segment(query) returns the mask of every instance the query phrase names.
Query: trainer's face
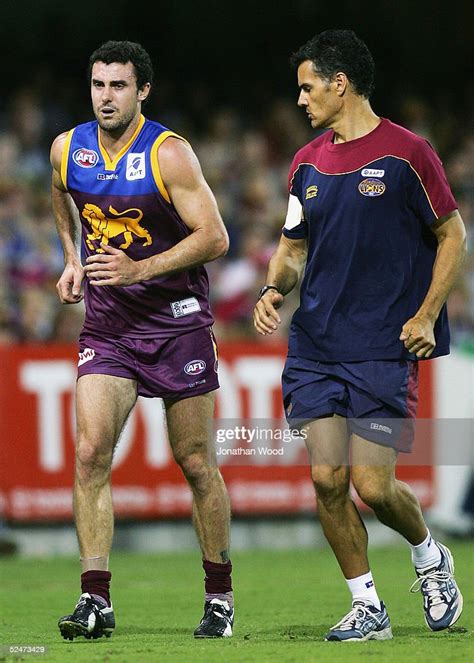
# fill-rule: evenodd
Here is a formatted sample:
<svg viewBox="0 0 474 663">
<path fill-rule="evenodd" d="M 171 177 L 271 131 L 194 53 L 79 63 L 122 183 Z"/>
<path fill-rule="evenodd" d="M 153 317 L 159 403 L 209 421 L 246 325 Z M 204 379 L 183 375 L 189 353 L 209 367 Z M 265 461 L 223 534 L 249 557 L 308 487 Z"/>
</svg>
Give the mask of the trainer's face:
<svg viewBox="0 0 474 663">
<path fill-rule="evenodd" d="M 138 91 L 134 67 L 131 61 L 125 64 L 117 63 L 106 64 L 98 60 L 93 66 L 91 80 L 91 94 L 93 110 L 101 129 L 108 132 L 124 131 L 140 111 L 142 103 L 148 95 L 150 87 L 148 83 L 142 89 Z"/>
<path fill-rule="evenodd" d="M 312 61 L 307 60 L 298 67 L 298 84 L 300 88 L 300 93 L 297 105 L 305 109 L 313 128 L 331 128 L 340 113 L 342 106 L 341 95 L 339 94 L 338 83 L 335 81 L 328 81 L 320 75 L 316 73 Z"/>
</svg>

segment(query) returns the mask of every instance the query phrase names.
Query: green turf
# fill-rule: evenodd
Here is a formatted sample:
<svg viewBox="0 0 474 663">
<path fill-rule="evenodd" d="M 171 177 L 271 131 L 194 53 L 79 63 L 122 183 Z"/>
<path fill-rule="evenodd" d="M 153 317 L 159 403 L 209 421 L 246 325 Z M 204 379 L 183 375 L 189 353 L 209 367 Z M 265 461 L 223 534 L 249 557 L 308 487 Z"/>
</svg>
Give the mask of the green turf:
<svg viewBox="0 0 474 663">
<path fill-rule="evenodd" d="M 114 604 L 118 627 L 110 640 L 86 641 L 82 638 L 70 643 L 61 639 L 56 624 L 58 617 L 72 609 L 78 594 L 76 560 L 59 558 L 42 561 L 16 558 L 1 561 L 0 620 L 0 641 L 2 645 L 43 645 L 49 649 L 45 656 L 24 656 L 21 660 L 132 663 L 171 661 L 178 663 L 240 662 L 285 662 L 370 660 L 376 663 L 380 661 L 428 661 L 432 663 L 474 660 L 472 632 L 474 612 L 474 586 L 472 544 L 450 543 L 456 562 L 456 575 L 464 595 L 464 614 L 451 632 L 432 633 L 424 626 L 420 596 L 407 592 L 414 577 L 407 547 L 397 547 L 371 550 L 371 561 L 379 593 L 388 606 L 394 635 L 393 641 L 358 643 L 325 643 L 322 638 L 328 627 L 340 619 L 349 608 L 349 594 L 331 554 L 326 550 L 237 552 L 233 554 L 236 619 L 233 639 L 217 641 L 194 640 L 191 633 L 201 617 L 203 574 L 198 553 L 143 555 L 116 553 L 112 558 Z M 17 661 L 3 651 L 0 660 Z"/>
</svg>

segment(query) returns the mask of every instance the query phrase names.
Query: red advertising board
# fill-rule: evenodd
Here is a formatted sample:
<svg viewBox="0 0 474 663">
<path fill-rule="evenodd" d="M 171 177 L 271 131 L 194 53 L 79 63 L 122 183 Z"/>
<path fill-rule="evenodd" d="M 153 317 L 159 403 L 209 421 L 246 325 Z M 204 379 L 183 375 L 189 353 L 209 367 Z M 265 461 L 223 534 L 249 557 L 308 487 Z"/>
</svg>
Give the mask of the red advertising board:
<svg viewBox="0 0 474 663">
<path fill-rule="evenodd" d="M 11 521 L 62 521 L 71 519 L 74 452 L 74 391 L 76 372 L 76 346 L 0 346 L 0 511 Z M 220 345 L 219 372 L 221 387 L 217 394 L 216 417 L 216 444 L 219 464 L 228 488 L 234 515 L 294 514 L 314 511 L 315 500 L 303 443 L 278 439 L 274 432 L 284 428 L 280 381 L 286 348 L 283 344 L 249 343 L 233 344 Z M 113 476 L 113 498 L 117 516 L 125 518 L 162 518 L 189 516 L 191 511 L 191 494 L 170 452 L 161 403 L 158 399 L 139 398 L 114 455 Z M 425 507 L 432 501 L 432 467 L 412 465 L 400 468 L 400 476 L 411 483 Z M 431 417 L 431 375 L 428 364 L 423 364 L 420 389 L 423 395 L 420 411 L 420 417 Z"/>
</svg>

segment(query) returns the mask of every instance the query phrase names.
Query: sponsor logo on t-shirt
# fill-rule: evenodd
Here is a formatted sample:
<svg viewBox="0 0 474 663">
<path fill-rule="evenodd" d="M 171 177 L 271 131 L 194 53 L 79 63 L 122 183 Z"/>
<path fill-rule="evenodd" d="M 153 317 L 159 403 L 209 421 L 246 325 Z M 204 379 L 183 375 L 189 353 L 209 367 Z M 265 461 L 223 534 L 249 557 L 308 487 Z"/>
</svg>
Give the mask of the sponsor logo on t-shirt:
<svg viewBox="0 0 474 663">
<path fill-rule="evenodd" d="M 107 174 L 105 173 L 98 173 L 97 176 L 97 180 L 107 181 L 110 180 L 118 180 L 118 175 L 114 173 Z"/>
<path fill-rule="evenodd" d="M 80 366 L 87 362 L 91 360 L 95 357 L 95 350 L 90 348 L 85 348 L 83 352 L 79 352 L 79 357 L 78 366 Z"/>
<path fill-rule="evenodd" d="M 130 153 L 127 155 L 126 174 L 126 179 L 130 181 L 144 179 L 146 174 L 145 159 L 145 153 L 144 152 L 140 153 Z"/>
<path fill-rule="evenodd" d="M 307 200 L 316 197 L 318 193 L 318 186 L 314 185 L 312 185 L 308 187 L 307 186 L 305 199 Z"/>
<path fill-rule="evenodd" d="M 198 301 L 195 297 L 191 297 L 186 299 L 174 302 L 170 304 L 173 315 L 176 319 L 196 312 L 202 310 Z"/>
<path fill-rule="evenodd" d="M 365 168 L 361 171 L 361 175 L 364 177 L 383 177 L 385 173 L 385 170 L 381 169 L 377 169 Z"/>
<path fill-rule="evenodd" d="M 83 168 L 90 168 L 94 167 L 97 163 L 99 159 L 98 154 L 93 150 L 84 148 L 80 148 L 75 150 L 72 156 L 74 162 L 79 166 Z"/>
<path fill-rule="evenodd" d="M 207 366 L 205 361 L 200 359 L 196 359 L 187 363 L 184 368 L 184 372 L 189 375 L 195 376 L 203 373 Z"/>
<path fill-rule="evenodd" d="M 386 188 L 385 184 L 380 180 L 373 178 L 368 178 L 370 179 L 365 179 L 359 184 L 358 189 L 361 194 L 368 197 L 374 197 L 382 195 L 385 192 Z"/>
</svg>

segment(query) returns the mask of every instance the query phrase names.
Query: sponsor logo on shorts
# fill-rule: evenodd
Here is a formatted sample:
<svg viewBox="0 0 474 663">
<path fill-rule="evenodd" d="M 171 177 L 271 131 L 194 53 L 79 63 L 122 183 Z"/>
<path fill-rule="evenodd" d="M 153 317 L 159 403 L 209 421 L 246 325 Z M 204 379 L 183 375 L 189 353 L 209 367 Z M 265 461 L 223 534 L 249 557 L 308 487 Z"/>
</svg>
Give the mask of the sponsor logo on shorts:
<svg viewBox="0 0 474 663">
<path fill-rule="evenodd" d="M 206 383 L 206 379 L 202 379 L 189 384 L 188 383 L 188 388 L 193 388 L 195 387 Z"/>
<path fill-rule="evenodd" d="M 364 177 L 383 177 L 385 174 L 385 170 L 381 169 L 377 169 L 366 168 L 362 169 L 361 174 Z"/>
<path fill-rule="evenodd" d="M 179 318 L 202 310 L 198 301 L 195 297 L 191 297 L 178 301 L 170 303 L 171 308 L 174 318 Z"/>
<path fill-rule="evenodd" d="M 364 180 L 359 184 L 358 189 L 361 194 L 368 197 L 374 197 L 382 195 L 386 189 L 386 185 L 380 180 L 374 178 L 370 178 Z"/>
<path fill-rule="evenodd" d="M 140 153 L 130 153 L 127 155 L 126 174 L 126 179 L 130 181 L 144 179 L 146 174 L 145 159 L 145 153 L 144 152 Z"/>
<path fill-rule="evenodd" d="M 318 193 L 318 186 L 314 185 L 312 185 L 308 187 L 307 186 L 305 199 L 307 200 L 316 197 Z"/>
<path fill-rule="evenodd" d="M 74 162 L 79 166 L 83 168 L 93 168 L 97 163 L 99 159 L 99 155 L 94 150 L 83 148 L 79 148 L 74 152 L 72 157 Z"/>
<path fill-rule="evenodd" d="M 370 429 L 384 432 L 390 434 L 392 434 L 392 428 L 389 427 L 381 424 L 375 423 L 371 423 L 370 428 Z"/>
<path fill-rule="evenodd" d="M 205 360 L 196 359 L 187 363 L 183 369 L 186 374 L 193 376 L 199 375 L 199 374 L 203 373 L 207 366 Z"/>
<path fill-rule="evenodd" d="M 80 366 L 87 362 L 91 360 L 95 357 L 95 350 L 90 348 L 85 348 L 83 352 L 79 352 L 79 357 L 78 366 Z"/>
</svg>

